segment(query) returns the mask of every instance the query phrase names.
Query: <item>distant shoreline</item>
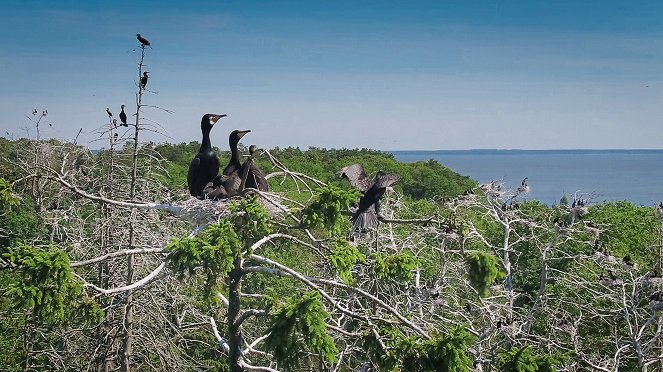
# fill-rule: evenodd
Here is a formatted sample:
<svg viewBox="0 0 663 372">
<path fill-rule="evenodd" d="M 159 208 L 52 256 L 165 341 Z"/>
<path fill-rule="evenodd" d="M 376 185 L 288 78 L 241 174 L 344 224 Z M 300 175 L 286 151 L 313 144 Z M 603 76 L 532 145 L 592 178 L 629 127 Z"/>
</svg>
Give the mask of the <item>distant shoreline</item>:
<svg viewBox="0 0 663 372">
<path fill-rule="evenodd" d="M 630 154 L 663 154 L 663 149 L 550 149 L 544 150 L 522 149 L 470 149 L 466 150 L 390 150 L 385 152 L 396 154 L 410 154 L 419 153 L 417 154 L 428 153 L 450 155 L 456 154 L 469 155 L 475 154 L 480 155 L 494 154 L 497 155 L 522 154 Z"/>
</svg>

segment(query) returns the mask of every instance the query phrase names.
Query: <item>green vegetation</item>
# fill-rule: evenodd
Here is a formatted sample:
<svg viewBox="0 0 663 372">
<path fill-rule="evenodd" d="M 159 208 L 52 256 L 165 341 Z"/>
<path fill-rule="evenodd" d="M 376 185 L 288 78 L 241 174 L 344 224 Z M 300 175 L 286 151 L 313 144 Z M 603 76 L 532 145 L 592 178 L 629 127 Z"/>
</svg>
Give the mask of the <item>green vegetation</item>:
<svg viewBox="0 0 663 372">
<path fill-rule="evenodd" d="M 279 166 L 263 155 L 256 160 L 265 173 L 288 171 L 306 177 L 277 175 L 271 178 L 272 200 L 253 195 L 229 201 L 193 201 L 186 193 L 186 171 L 198 144 L 140 146 L 135 199 L 122 187 L 130 176 L 132 146 L 92 155 L 87 149 L 56 142 L 0 141 L 0 150 L 0 320 L 6 325 L 0 335 L 0 364 L 9 371 L 57 365 L 60 369 L 119 369 L 124 345 L 120 334 L 131 297 L 134 339 L 131 362 L 137 370 L 169 369 L 227 371 L 253 365 L 287 371 L 373 368 L 386 371 L 471 371 L 481 365 L 484 371 L 541 371 L 606 369 L 632 371 L 659 365 L 660 337 L 657 325 L 663 302 L 659 251 L 661 222 L 654 209 L 620 202 L 591 205 L 581 219 L 566 203 L 551 207 L 517 197 L 518 208 L 503 209 L 504 198 L 484 195 L 474 182 L 433 161 L 401 164 L 388 154 L 370 150 L 270 149 Z M 351 163 L 361 163 L 371 176 L 380 170 L 402 176 L 382 204 L 385 220 L 374 233 L 353 234 L 348 217 L 360 194 L 335 173 Z M 13 167 L 18 160 L 33 167 Z M 40 152 L 57 155 L 39 159 Z"/>
</svg>

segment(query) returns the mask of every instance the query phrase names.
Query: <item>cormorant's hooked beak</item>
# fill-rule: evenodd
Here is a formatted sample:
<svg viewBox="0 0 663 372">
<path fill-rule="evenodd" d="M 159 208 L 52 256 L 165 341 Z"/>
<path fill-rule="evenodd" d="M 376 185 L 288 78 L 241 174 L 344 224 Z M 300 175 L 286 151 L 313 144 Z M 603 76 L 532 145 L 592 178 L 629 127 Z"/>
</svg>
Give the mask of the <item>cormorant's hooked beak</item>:
<svg viewBox="0 0 663 372">
<path fill-rule="evenodd" d="M 241 138 L 248 133 L 252 131 L 250 130 L 245 130 L 243 131 L 238 131 L 238 138 Z"/>
<path fill-rule="evenodd" d="M 225 114 L 220 114 L 222 115 L 214 114 L 210 116 L 210 124 L 213 125 L 219 120 L 222 118 L 228 116 Z"/>
</svg>

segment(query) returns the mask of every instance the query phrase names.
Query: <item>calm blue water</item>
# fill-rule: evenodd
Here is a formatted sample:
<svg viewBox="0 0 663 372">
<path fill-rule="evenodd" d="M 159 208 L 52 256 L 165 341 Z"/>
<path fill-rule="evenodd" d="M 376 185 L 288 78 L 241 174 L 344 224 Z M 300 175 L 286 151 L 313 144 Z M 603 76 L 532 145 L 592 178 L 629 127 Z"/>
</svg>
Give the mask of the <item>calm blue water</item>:
<svg viewBox="0 0 663 372">
<path fill-rule="evenodd" d="M 651 206 L 663 200 L 663 150 L 468 150 L 464 151 L 392 151 L 397 160 L 404 162 L 433 159 L 461 174 L 468 176 L 481 183 L 502 179 L 508 187 L 517 187 L 525 176 L 529 178 L 530 192 L 526 199 L 537 199 L 549 205 L 558 202 L 563 195 L 572 195 L 577 191 L 592 194 L 592 201 L 597 202 L 608 200 L 627 200 L 639 205 Z"/>
</svg>

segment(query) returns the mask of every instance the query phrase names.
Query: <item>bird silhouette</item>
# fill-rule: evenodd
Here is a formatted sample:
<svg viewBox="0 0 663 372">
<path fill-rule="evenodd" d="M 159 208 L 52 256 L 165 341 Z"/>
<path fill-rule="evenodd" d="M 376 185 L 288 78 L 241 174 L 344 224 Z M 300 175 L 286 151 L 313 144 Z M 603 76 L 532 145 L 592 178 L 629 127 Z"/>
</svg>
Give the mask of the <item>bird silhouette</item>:
<svg viewBox="0 0 663 372">
<path fill-rule="evenodd" d="M 124 111 L 125 106 L 123 103 L 121 106 L 121 112 L 119 115 L 119 117 L 121 121 L 121 126 L 123 126 L 128 127 L 127 120 L 127 116 L 125 112 Z"/>
<path fill-rule="evenodd" d="M 110 119 L 111 117 L 112 119 L 113 115 L 112 112 L 108 109 L 110 108 L 107 108 L 106 111 Z"/>
<path fill-rule="evenodd" d="M 136 37 L 139 42 L 140 42 L 142 47 L 149 46 L 151 49 L 151 45 L 150 42 L 139 33 L 135 35 L 137 36 Z"/>
<path fill-rule="evenodd" d="M 527 181 L 528 181 L 528 177 L 526 177 L 522 180 L 521 184 L 522 185 L 518 187 L 517 190 L 520 193 L 525 193 L 529 192 L 529 187 Z"/>
<path fill-rule="evenodd" d="M 377 217 L 380 211 L 380 200 L 386 191 L 386 188 L 399 180 L 400 176 L 393 174 L 386 174 L 380 171 L 373 180 L 367 177 L 363 168 L 360 164 L 355 164 L 342 168 L 338 173 L 342 178 L 346 178 L 350 184 L 360 190 L 363 194 L 359 201 L 359 206 L 351 218 L 355 229 L 361 231 L 367 229 L 371 229 L 376 227 L 378 222 Z"/>
<path fill-rule="evenodd" d="M 212 128 L 220 118 L 228 115 L 206 114 L 201 119 L 202 142 L 199 151 L 190 164 L 187 178 L 189 190 L 191 195 L 201 199 L 205 197 L 204 192 L 205 186 L 217 176 L 219 169 L 219 161 L 217 155 L 213 152 L 209 135 Z"/>
<path fill-rule="evenodd" d="M 143 76 L 140 79 L 140 84 L 142 89 L 145 89 L 149 79 L 148 74 L 149 72 L 145 71 L 147 72 L 143 72 Z"/>
</svg>

